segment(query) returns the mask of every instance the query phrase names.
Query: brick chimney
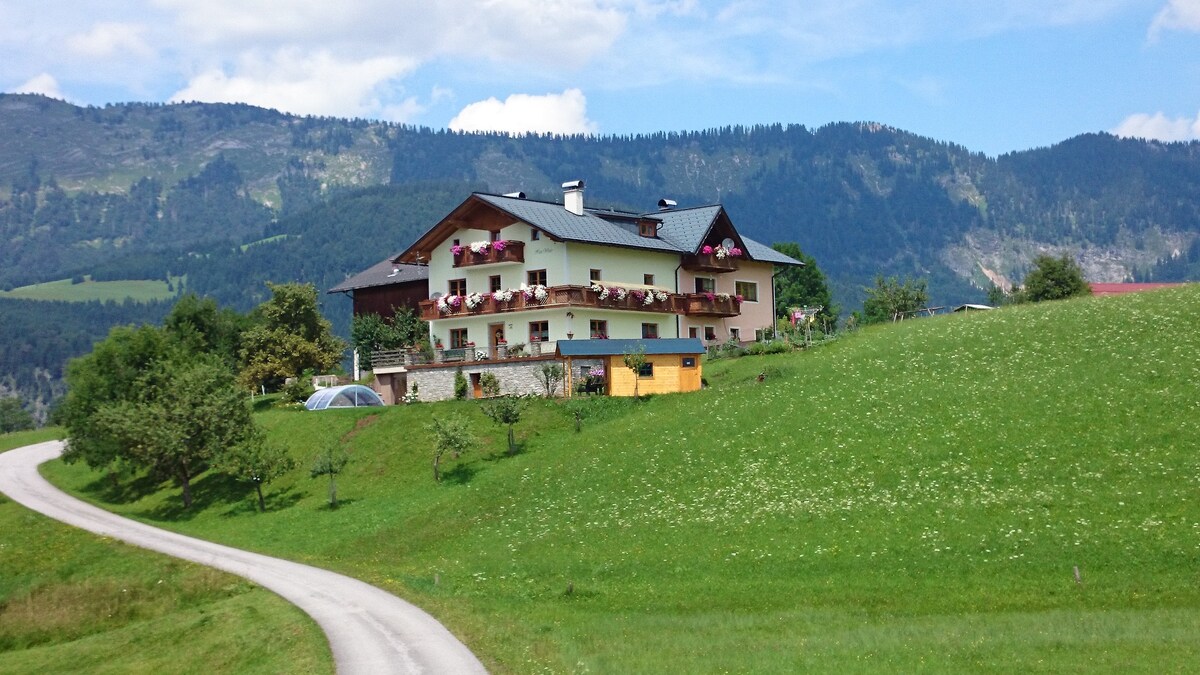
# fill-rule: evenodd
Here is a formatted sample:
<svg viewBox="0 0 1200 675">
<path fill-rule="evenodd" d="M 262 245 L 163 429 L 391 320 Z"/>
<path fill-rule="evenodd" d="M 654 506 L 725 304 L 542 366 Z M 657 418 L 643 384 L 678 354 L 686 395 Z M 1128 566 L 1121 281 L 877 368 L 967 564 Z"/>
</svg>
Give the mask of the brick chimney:
<svg viewBox="0 0 1200 675">
<path fill-rule="evenodd" d="M 564 191 L 564 206 L 567 211 L 576 215 L 583 215 L 584 211 L 583 193 L 584 187 L 584 180 L 575 180 L 561 184 Z"/>
</svg>

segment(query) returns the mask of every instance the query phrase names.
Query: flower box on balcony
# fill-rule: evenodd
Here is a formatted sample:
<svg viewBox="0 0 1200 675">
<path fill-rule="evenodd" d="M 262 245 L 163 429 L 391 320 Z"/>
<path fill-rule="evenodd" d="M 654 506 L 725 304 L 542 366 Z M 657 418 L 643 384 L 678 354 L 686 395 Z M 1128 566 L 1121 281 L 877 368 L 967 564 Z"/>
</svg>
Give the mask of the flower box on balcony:
<svg viewBox="0 0 1200 675">
<path fill-rule="evenodd" d="M 683 269 L 695 272 L 708 272 L 719 273 L 735 271 L 739 269 L 739 258 L 728 255 L 719 258 L 715 253 L 702 254 L 691 254 L 683 256 L 682 263 Z"/>
<path fill-rule="evenodd" d="M 524 263 L 524 250 L 525 242 L 512 240 L 493 243 L 480 252 L 473 252 L 469 246 L 461 246 L 458 253 L 454 255 L 454 261 L 453 266 L 456 268 L 480 265 L 502 263 Z"/>
<path fill-rule="evenodd" d="M 684 301 L 684 313 L 693 316 L 703 316 L 726 317 L 736 316 L 740 314 L 740 307 L 735 297 L 723 295 L 717 295 L 706 293 L 697 293 L 693 294 L 686 294 Z"/>
</svg>

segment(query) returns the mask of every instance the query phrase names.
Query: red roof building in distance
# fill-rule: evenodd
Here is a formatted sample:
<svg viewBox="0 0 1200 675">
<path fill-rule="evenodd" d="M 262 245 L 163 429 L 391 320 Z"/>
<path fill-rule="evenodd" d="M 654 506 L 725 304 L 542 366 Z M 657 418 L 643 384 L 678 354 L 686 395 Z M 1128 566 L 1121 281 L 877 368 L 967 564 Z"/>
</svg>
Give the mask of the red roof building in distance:
<svg viewBox="0 0 1200 675">
<path fill-rule="evenodd" d="M 1187 285 L 1184 283 L 1091 283 L 1090 285 L 1093 295 L 1098 296 L 1118 295 L 1123 294 L 1148 291 Z"/>
</svg>

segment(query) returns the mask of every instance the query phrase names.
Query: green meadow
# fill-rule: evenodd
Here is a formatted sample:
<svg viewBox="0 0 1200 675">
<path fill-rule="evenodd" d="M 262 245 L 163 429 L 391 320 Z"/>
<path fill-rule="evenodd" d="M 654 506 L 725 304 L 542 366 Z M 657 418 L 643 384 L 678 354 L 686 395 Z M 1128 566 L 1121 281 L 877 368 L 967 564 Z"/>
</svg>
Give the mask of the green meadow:
<svg viewBox="0 0 1200 675">
<path fill-rule="evenodd" d="M 610 399 L 531 402 L 516 430 L 521 452 L 507 457 L 503 432 L 468 401 L 318 413 L 276 407 L 258 414 L 271 436 L 301 459 L 301 468 L 267 487 L 268 512 L 257 514 L 250 489 L 211 474 L 196 483 L 197 508 L 184 513 L 176 487 L 130 477 L 118 487 L 81 466 L 49 465 L 45 471 L 56 483 L 121 513 L 182 532 L 343 571 L 390 590 L 431 611 L 465 641 L 494 672 L 698 673 L 703 672 L 1181 672 L 1200 664 L 1200 384 L 1200 288 L 1022 306 L 991 312 L 936 317 L 865 329 L 805 352 L 709 361 L 704 366 L 709 388 L 695 394 L 658 396 L 640 402 Z M 468 417 L 477 445 L 462 457 L 444 463 L 445 482 L 432 482 L 429 419 L 447 414 Z M 329 509 L 324 481 L 309 479 L 307 467 L 329 445 L 345 446 L 352 461 L 337 480 L 341 507 Z"/>
<path fill-rule="evenodd" d="M 21 287 L 8 291 L 0 291 L 0 298 L 51 301 L 84 302 L 91 301 L 109 301 L 122 302 L 128 300 L 136 302 L 149 302 L 169 299 L 176 296 L 176 292 L 169 289 L 167 281 L 161 280 L 94 281 L 86 279 L 80 283 L 72 283 L 71 278 Z"/>
<path fill-rule="evenodd" d="M 230 575 L 149 552 L 58 523 L 0 497 L 0 673 L 188 673 L 193 672 L 248 673 L 333 672 L 331 656 L 320 630 L 303 613 L 273 594 Z M 0 435 L 0 451 L 60 437 L 56 429 Z"/>
</svg>

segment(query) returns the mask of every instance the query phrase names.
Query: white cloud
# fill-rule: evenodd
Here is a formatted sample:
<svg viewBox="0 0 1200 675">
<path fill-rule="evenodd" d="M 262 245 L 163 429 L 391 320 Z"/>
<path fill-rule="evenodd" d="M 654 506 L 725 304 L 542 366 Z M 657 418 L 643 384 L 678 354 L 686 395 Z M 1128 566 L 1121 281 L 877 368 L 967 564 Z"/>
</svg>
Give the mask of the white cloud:
<svg viewBox="0 0 1200 675">
<path fill-rule="evenodd" d="M 127 53 L 139 56 L 148 56 L 154 52 L 143 39 L 144 27 L 134 24 L 111 22 L 101 22 L 92 26 L 90 30 L 84 33 L 77 33 L 69 36 L 66 41 L 68 49 L 75 54 L 93 58 L 105 58 L 118 54 Z"/>
<path fill-rule="evenodd" d="M 36 94 L 41 94 L 53 98 L 66 100 L 60 89 L 57 80 L 51 75 L 47 73 L 41 73 L 15 88 L 13 93 Z"/>
<path fill-rule="evenodd" d="M 261 0 L 253 3 L 242 0 L 154 0 L 157 5 L 176 13 L 176 22 L 184 33 L 209 46 L 239 49 L 259 48 L 270 49 L 293 46 L 329 50 L 344 57 L 390 56 L 421 61 L 442 57 L 478 59 L 540 64 L 568 64 L 578 67 L 609 48 L 625 28 L 627 14 L 608 0 L 443 0 L 436 2 L 398 2 L 394 0 Z"/>
<path fill-rule="evenodd" d="M 1200 0 L 1168 0 L 1167 4 L 1157 13 L 1152 22 L 1148 32 L 1151 40 L 1156 39 L 1163 30 L 1180 30 L 1194 32 L 1200 32 Z"/>
<path fill-rule="evenodd" d="M 597 126 L 587 118 L 585 97 L 579 89 L 569 89 L 560 94 L 533 95 L 523 94 L 512 94 L 502 102 L 494 97 L 467 105 L 449 123 L 449 128 L 462 131 L 499 131 L 517 134 L 524 133 L 585 134 L 597 132 Z"/>
<path fill-rule="evenodd" d="M 371 116 L 380 114 L 386 106 L 379 98 L 379 89 L 391 80 L 408 72 L 415 64 L 396 57 L 380 57 L 357 61 L 342 61 L 327 52 L 304 54 L 298 49 L 288 48 L 279 50 L 268 56 L 253 52 L 245 54 L 239 59 L 236 71 L 231 75 L 222 68 L 210 69 L 192 78 L 186 86 L 171 97 L 171 101 L 243 102 L 294 113 L 337 116 Z"/>
<path fill-rule="evenodd" d="M 1168 118 L 1161 111 L 1152 115 L 1141 113 L 1130 115 L 1112 130 L 1112 134 L 1123 137 L 1150 139 L 1165 141 L 1183 141 L 1200 140 L 1200 112 L 1195 119 L 1186 117 Z"/>
</svg>

